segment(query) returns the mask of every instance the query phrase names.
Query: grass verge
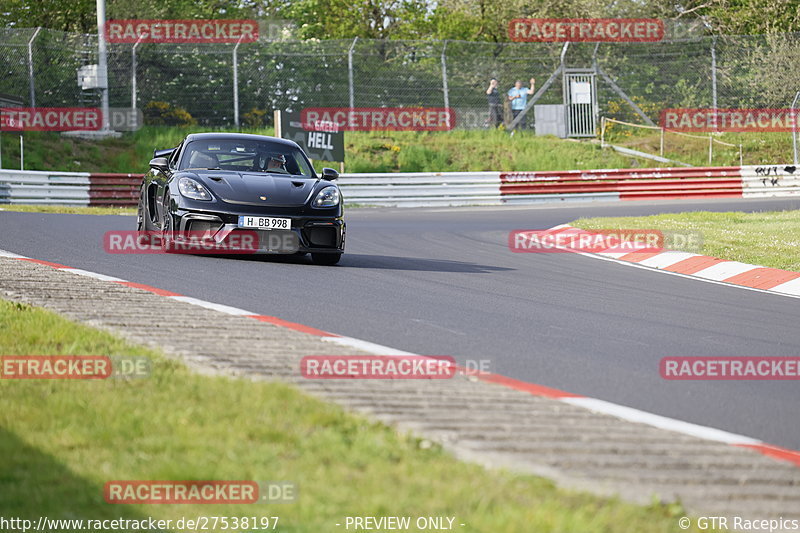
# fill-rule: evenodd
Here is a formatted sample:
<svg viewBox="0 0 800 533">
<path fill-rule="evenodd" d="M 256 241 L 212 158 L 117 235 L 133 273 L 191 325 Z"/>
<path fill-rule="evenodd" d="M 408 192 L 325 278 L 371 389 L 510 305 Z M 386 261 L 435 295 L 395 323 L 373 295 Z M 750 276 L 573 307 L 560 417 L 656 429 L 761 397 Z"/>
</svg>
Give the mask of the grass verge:
<svg viewBox="0 0 800 533">
<path fill-rule="evenodd" d="M 728 132 L 711 134 L 714 140 L 727 144 L 712 142 L 711 159 L 709 163 L 709 133 L 693 133 L 688 135 L 667 131 L 664 135 L 664 156 L 675 161 L 680 161 L 697 167 L 712 166 L 740 166 L 739 147 L 741 146 L 741 163 L 745 165 L 780 164 L 791 162 L 793 158 L 793 150 L 791 132 Z M 606 141 L 613 144 L 656 155 L 661 153 L 661 135 L 659 131 L 636 128 L 621 124 L 611 124 L 607 130 Z M 652 164 L 641 163 L 642 166 L 666 166 L 652 161 Z"/>
<path fill-rule="evenodd" d="M 347 132 L 345 172 L 479 171 L 516 170 L 524 171 L 605 168 L 624 168 L 645 164 L 586 142 L 570 142 L 547 136 L 538 138 L 531 132 L 519 132 L 512 137 L 502 130 L 482 130 L 476 131 L 426 132 Z M 92 172 L 144 173 L 155 149 L 175 147 L 188 133 L 207 131 L 234 131 L 270 135 L 274 133 L 272 128 L 241 130 L 229 128 L 146 126 L 135 132 L 127 132 L 117 139 L 89 140 L 63 137 L 53 132 L 29 132 L 25 134 L 24 165 L 27 170 L 50 170 Z M 5 168 L 20 169 L 18 136 L 7 133 L 1 135 L 3 150 L 3 164 Z M 318 171 L 324 166 L 332 166 L 330 162 L 313 162 Z"/>
<path fill-rule="evenodd" d="M 517 132 L 512 138 L 505 130 L 456 130 L 448 132 L 346 132 L 346 172 L 487 171 L 533 171 L 609 168 L 664 167 L 664 163 L 621 155 L 610 149 L 601 150 L 595 142 L 562 140 L 551 136 L 536 136 L 530 131 Z M 271 128 L 245 129 L 204 127 L 146 126 L 137 131 L 123 133 L 122 137 L 97 141 L 63 137 L 54 132 L 25 132 L 25 168 L 29 170 L 50 170 L 95 172 L 144 173 L 154 149 L 175 147 L 187 133 L 209 131 L 234 131 L 270 135 L 275 131 Z M 743 145 L 743 163 L 749 165 L 785 163 L 793 159 L 790 133 L 732 133 L 714 134 L 714 138 L 736 146 L 730 147 L 714 143 L 712 166 L 739 165 L 738 146 Z M 699 166 L 708 166 L 708 138 L 702 134 L 695 138 L 667 132 L 664 142 L 665 157 Z M 609 142 L 653 154 L 660 152 L 660 133 L 612 123 L 606 135 Z M 0 134 L 4 168 L 20 169 L 18 134 Z M 319 170 L 331 163 L 316 161 L 314 166 Z"/>
<path fill-rule="evenodd" d="M 307 396 L 286 385 L 198 375 L 155 352 L 128 343 L 105 332 L 74 323 L 45 310 L 0 300 L 0 354 L 36 355 L 41 354 L 134 355 L 151 357 L 153 372 L 146 380 L 0 380 L 0 473 L 0 516 L 67 518 L 172 518 L 204 516 L 280 516 L 278 531 L 309 532 L 338 531 L 345 516 L 453 516 L 471 532 L 628 532 L 678 532 L 679 506 L 639 506 L 557 489 L 547 480 L 484 469 L 456 461 L 437 446 L 405 435 Z M 103 501 L 102 488 L 107 480 L 286 480 L 297 484 L 299 497 L 294 503 L 269 506 L 249 505 L 109 505 Z"/>
<path fill-rule="evenodd" d="M 574 221 L 572 225 L 584 229 L 650 229 L 666 231 L 693 231 L 702 233 L 703 245 L 699 253 L 723 259 L 800 272 L 800 211 L 784 211 L 749 213 L 737 212 L 692 212 L 673 214 L 662 214 L 642 217 L 584 218 Z"/>
</svg>

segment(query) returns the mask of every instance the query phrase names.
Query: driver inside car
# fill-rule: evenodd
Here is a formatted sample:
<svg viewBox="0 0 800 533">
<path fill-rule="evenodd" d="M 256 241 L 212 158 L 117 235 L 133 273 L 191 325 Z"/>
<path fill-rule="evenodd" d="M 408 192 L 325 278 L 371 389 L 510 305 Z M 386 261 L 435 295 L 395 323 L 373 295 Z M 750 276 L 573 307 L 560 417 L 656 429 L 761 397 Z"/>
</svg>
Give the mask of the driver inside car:
<svg viewBox="0 0 800 533">
<path fill-rule="evenodd" d="M 286 159 L 284 155 L 278 153 L 263 154 L 259 154 L 254 164 L 254 170 L 258 171 L 286 173 Z"/>
</svg>

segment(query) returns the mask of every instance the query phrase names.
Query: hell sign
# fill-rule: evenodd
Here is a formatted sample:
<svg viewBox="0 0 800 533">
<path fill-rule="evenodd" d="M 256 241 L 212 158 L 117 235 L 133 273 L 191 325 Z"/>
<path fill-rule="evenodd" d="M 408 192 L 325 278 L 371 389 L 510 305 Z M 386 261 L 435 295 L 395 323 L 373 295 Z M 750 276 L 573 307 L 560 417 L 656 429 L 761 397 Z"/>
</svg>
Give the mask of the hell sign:
<svg viewBox="0 0 800 533">
<path fill-rule="evenodd" d="M 311 122 L 307 124 L 302 123 L 300 112 L 292 112 L 280 111 L 279 116 L 279 125 L 278 129 L 280 137 L 294 141 L 303 148 L 305 152 L 311 159 L 323 161 L 336 161 L 343 162 L 345 157 L 344 142 L 344 131 L 334 122 L 320 120 Z"/>
</svg>

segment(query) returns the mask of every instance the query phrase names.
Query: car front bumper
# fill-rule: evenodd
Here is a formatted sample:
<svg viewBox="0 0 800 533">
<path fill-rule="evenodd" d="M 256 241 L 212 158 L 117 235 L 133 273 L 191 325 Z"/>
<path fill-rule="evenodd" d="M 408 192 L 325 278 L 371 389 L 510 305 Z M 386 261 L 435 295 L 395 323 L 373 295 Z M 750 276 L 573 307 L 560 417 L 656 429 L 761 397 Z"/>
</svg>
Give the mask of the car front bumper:
<svg viewBox="0 0 800 533">
<path fill-rule="evenodd" d="M 242 233 L 258 237 L 257 253 L 289 254 L 296 253 L 344 253 L 346 226 L 342 216 L 290 215 L 285 213 L 275 214 L 260 213 L 259 216 L 278 216 L 291 219 L 291 230 L 256 230 L 238 227 L 238 213 L 206 213 L 182 209 L 177 209 L 173 214 L 175 233 L 173 237 L 176 241 L 180 241 L 183 235 L 201 236 L 205 239 L 212 240 L 217 243 L 238 242 L 234 237 L 241 237 Z M 253 215 L 253 213 L 240 213 L 244 215 Z"/>
</svg>

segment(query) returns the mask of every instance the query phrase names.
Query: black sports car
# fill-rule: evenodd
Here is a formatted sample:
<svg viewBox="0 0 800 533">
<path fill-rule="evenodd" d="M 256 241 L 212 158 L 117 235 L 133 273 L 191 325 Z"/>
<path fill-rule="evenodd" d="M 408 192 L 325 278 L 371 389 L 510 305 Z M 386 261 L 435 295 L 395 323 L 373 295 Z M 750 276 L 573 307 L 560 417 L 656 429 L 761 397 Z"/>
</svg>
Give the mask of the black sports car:
<svg viewBox="0 0 800 533">
<path fill-rule="evenodd" d="M 175 149 L 156 150 L 150 164 L 151 169 L 144 177 L 138 207 L 138 231 L 159 232 L 162 245 L 169 251 L 189 235 L 200 235 L 219 244 L 239 232 L 259 235 L 257 253 L 310 253 L 313 263 L 331 265 L 338 263 L 344 249 L 346 227 L 343 218 L 342 196 L 334 180 L 339 176 L 335 170 L 326 167 L 318 177 L 303 150 L 295 142 L 267 136 L 232 133 L 189 134 Z"/>
</svg>

